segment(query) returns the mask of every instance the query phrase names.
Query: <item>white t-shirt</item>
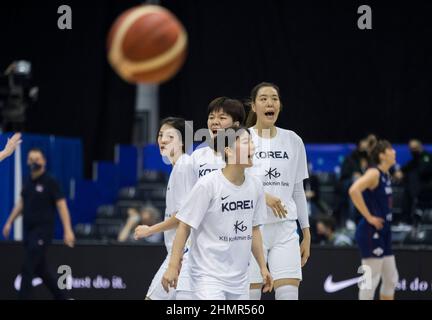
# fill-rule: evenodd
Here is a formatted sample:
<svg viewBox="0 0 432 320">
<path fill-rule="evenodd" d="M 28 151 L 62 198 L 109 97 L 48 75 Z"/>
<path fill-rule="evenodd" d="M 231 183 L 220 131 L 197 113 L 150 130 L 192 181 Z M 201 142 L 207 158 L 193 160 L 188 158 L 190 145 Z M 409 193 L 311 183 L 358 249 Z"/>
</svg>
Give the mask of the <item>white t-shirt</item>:
<svg viewBox="0 0 432 320">
<path fill-rule="evenodd" d="M 191 156 L 192 168 L 193 184 L 195 184 L 198 180 L 206 175 L 211 172 L 225 167 L 225 163 L 221 155 L 215 153 L 213 149 L 208 146 L 204 146 L 194 151 Z"/>
<path fill-rule="evenodd" d="M 166 201 L 165 220 L 169 219 L 174 214 L 178 212 L 183 202 L 187 197 L 193 185 L 190 173 L 191 171 L 191 160 L 189 155 L 185 154 L 179 157 L 172 170 L 168 182 L 166 194 Z M 175 236 L 176 230 L 175 228 L 164 232 L 164 241 L 169 255 L 170 253 Z"/>
<path fill-rule="evenodd" d="M 203 285 L 207 287 L 215 287 L 228 292 L 236 294 L 246 293 L 249 289 L 248 268 L 251 253 L 252 235 L 252 227 L 263 223 L 266 215 L 264 192 L 260 180 L 246 173 L 244 183 L 240 186 L 236 186 L 226 179 L 221 170 L 217 170 L 198 180 L 176 217 L 193 228 L 191 232 L 191 244 L 188 264 L 192 290 L 199 290 Z"/>
<path fill-rule="evenodd" d="M 275 137 L 268 139 L 259 137 L 253 128 L 250 129 L 255 147 L 255 151 L 253 159 L 253 167 L 247 169 L 248 172 L 261 180 L 265 192 L 277 197 L 285 204 L 288 212 L 287 217 L 282 219 L 275 216 L 271 208 L 267 206 L 267 216 L 265 224 L 275 223 L 285 220 L 297 220 L 297 208 L 293 198 L 293 189 L 295 184 L 299 183 L 308 178 L 307 162 L 305 148 L 302 140 L 295 132 L 288 130 L 276 127 L 277 132 Z"/>
</svg>

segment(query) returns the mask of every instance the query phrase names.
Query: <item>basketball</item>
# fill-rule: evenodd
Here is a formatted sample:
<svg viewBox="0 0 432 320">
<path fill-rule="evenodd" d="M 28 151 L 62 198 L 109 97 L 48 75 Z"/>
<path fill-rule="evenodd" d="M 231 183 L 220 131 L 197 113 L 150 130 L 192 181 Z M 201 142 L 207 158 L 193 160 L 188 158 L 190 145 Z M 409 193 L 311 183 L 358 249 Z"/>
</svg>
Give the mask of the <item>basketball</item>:
<svg viewBox="0 0 432 320">
<path fill-rule="evenodd" d="M 151 83 L 158 84 L 167 81 L 175 75 L 183 64 L 186 56 L 187 42 L 187 34 L 184 28 L 178 19 L 169 11 L 162 7 L 154 5 L 141 5 L 130 9 L 121 14 L 113 24 L 108 35 L 108 60 L 113 68 L 121 78 L 130 83 Z"/>
</svg>

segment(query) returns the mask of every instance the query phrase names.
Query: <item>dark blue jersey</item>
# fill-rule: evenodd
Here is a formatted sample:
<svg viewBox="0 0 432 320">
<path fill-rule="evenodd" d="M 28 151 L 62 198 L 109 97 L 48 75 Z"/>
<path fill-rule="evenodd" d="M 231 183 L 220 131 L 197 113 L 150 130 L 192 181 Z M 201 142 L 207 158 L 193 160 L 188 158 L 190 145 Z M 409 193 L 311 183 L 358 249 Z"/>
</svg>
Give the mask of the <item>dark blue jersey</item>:
<svg viewBox="0 0 432 320">
<path fill-rule="evenodd" d="M 390 176 L 377 168 L 380 173 L 378 186 L 372 190 L 367 189 L 363 193 L 364 200 L 371 214 L 381 218 L 385 221 L 383 228 L 381 230 L 377 230 L 374 226 L 370 224 L 363 218 L 360 221 L 357 227 L 355 237 L 361 253 L 362 258 L 371 258 L 369 257 L 380 258 L 392 255 L 391 240 L 391 234 L 390 223 L 392 219 L 392 190 Z"/>
<path fill-rule="evenodd" d="M 392 219 L 392 191 L 391 180 L 390 175 L 383 172 L 377 168 L 380 173 L 378 186 L 372 190 L 367 189 L 363 192 L 363 196 L 366 204 L 371 214 L 383 218 L 386 222 L 390 222 Z"/>
</svg>

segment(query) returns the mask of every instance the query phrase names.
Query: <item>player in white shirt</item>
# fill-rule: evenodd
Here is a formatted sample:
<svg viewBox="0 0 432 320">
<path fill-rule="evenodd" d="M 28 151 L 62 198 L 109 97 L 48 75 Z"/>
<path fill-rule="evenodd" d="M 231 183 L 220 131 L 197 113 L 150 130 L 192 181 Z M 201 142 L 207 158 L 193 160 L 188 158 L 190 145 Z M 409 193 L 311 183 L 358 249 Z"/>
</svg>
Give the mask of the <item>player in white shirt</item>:
<svg viewBox="0 0 432 320">
<path fill-rule="evenodd" d="M 267 209 L 267 216 L 262 229 L 265 257 L 275 283 L 275 296 L 277 300 L 298 300 L 298 289 L 302 276 L 301 269 L 305 264 L 310 254 L 310 237 L 309 222 L 306 197 L 303 186 L 303 180 L 308 178 L 308 174 L 305 147 L 300 137 L 292 131 L 279 128 L 275 126 L 281 107 L 278 87 L 270 83 L 261 83 L 253 88 L 251 95 L 252 107 L 247 120 L 247 127 L 251 126 L 251 134 L 256 148 L 253 161 L 255 165 L 247 171 L 260 179 L 264 187 Z M 256 262 L 252 257 L 250 267 L 251 299 L 259 300 L 261 296 L 262 279 Z M 298 220 L 303 234 L 303 240 L 300 245 L 296 219 Z"/>
<path fill-rule="evenodd" d="M 185 141 L 185 119 L 172 117 L 162 120 L 158 135 L 158 143 L 161 155 L 167 158 L 173 166 L 169 179 L 166 194 L 166 203 L 165 218 L 164 222 L 151 226 L 144 225 L 138 226 L 135 230 L 135 239 L 148 237 L 155 233 L 164 232 L 164 240 L 167 251 L 167 256 L 154 278 L 147 293 L 146 299 L 151 300 L 175 300 L 175 290 L 171 290 L 167 293 L 163 288 L 161 284 L 162 275 L 166 271 L 172 248 L 172 243 L 174 239 L 177 222 L 174 217 L 192 187 L 192 182 L 190 179 L 190 156 L 185 153 L 188 147 Z"/>
<path fill-rule="evenodd" d="M 213 171 L 224 167 L 225 163 L 220 154 L 209 147 L 207 143 L 202 143 L 193 153 L 187 166 L 183 166 L 181 172 L 182 178 L 177 180 L 180 184 L 182 179 L 187 182 L 187 184 L 178 187 L 182 192 L 175 192 L 177 199 L 183 200 L 187 197 L 182 195 L 190 191 L 199 178 Z M 226 128 L 244 123 L 245 117 L 245 112 L 243 104 L 240 101 L 226 97 L 218 97 L 211 101 L 208 107 L 208 118 L 207 123 L 209 131 L 209 136 L 212 140 L 218 129 Z M 170 218 L 165 219 L 164 221 L 153 226 L 138 226 L 135 232 L 136 238 L 148 237 L 160 232 L 174 234 L 179 221 L 175 217 L 173 213 Z M 186 258 L 182 261 L 183 271 L 180 278 L 183 290 L 187 290 L 189 281 L 186 270 L 188 266 Z M 166 266 L 163 265 L 154 279 L 153 284 L 157 281 Z M 170 190 L 176 190 L 175 186 Z M 185 188 L 190 188 L 185 192 Z M 160 296 L 165 297 L 162 293 Z"/>
<path fill-rule="evenodd" d="M 266 215 L 266 209 L 263 189 L 261 183 L 257 178 L 245 173 L 246 168 L 252 166 L 253 144 L 248 130 L 244 128 L 231 128 L 224 130 L 219 130 L 215 139 L 214 149 L 224 153 L 226 164 L 225 168 L 213 172 L 200 179 L 195 185 L 175 218 L 180 220 L 173 246 L 170 262 L 162 280 L 163 287 L 168 291 L 170 287 L 177 288 L 177 299 L 215 300 L 243 300 L 249 298 L 249 280 L 248 267 L 251 249 L 260 267 L 260 273 L 265 282 L 264 292 L 272 289 L 273 281 L 265 263 L 263 252 L 261 233 L 259 227 Z M 191 291 L 183 291 L 181 283 L 177 283 L 181 266 L 181 259 L 185 244 L 190 233 L 191 245 L 188 259 Z"/>
<path fill-rule="evenodd" d="M 208 107 L 207 114 L 208 117 L 207 122 L 210 140 L 212 140 L 218 130 L 228 128 L 234 125 L 238 126 L 243 124 L 246 116 L 243 104 L 238 100 L 225 97 L 219 97 L 211 101 Z M 221 155 L 211 148 L 204 142 L 191 154 L 192 170 L 192 179 L 194 180 L 194 184 L 201 178 L 211 172 L 223 168 L 225 165 Z"/>
</svg>

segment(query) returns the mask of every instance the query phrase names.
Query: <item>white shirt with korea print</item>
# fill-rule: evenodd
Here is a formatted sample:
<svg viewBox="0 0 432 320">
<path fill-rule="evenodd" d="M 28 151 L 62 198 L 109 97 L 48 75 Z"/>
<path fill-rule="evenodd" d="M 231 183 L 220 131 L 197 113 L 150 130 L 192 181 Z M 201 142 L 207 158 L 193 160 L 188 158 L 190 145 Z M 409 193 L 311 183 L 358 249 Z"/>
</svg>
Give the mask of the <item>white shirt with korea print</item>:
<svg viewBox="0 0 432 320">
<path fill-rule="evenodd" d="M 220 154 L 216 154 L 214 150 L 208 146 L 204 146 L 197 149 L 192 153 L 191 158 L 191 163 L 193 184 L 195 184 L 198 180 L 206 175 L 211 172 L 225 167 L 225 163 Z"/>
<path fill-rule="evenodd" d="M 280 222 L 286 220 L 297 220 L 297 208 L 293 196 L 294 184 L 301 183 L 308 178 L 308 172 L 305 147 L 302 140 L 295 132 L 288 130 L 276 127 L 276 136 L 268 139 L 259 137 L 254 128 L 250 128 L 250 130 L 255 147 L 255 152 L 253 158 L 253 167 L 247 169 L 246 171 L 261 180 L 265 192 L 277 197 L 281 199 L 282 203 L 286 206 L 288 213 L 286 218 L 280 218 L 275 216 L 271 208 L 267 206 L 267 217 L 264 224 L 268 224 Z"/>
<path fill-rule="evenodd" d="M 223 174 L 221 169 L 210 173 L 198 180 L 176 217 L 181 221 L 191 226 L 191 244 L 188 262 L 191 290 L 200 290 L 200 288 L 216 288 L 234 294 L 243 294 L 248 292 L 249 288 L 248 264 L 251 256 L 252 234 L 252 227 L 261 225 L 266 216 L 266 206 L 262 184 L 258 179 L 246 173 L 244 183 L 239 186 L 232 184 Z"/>
</svg>

